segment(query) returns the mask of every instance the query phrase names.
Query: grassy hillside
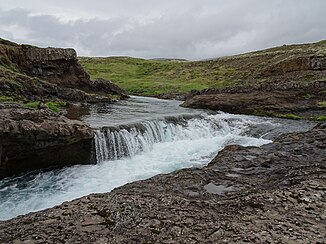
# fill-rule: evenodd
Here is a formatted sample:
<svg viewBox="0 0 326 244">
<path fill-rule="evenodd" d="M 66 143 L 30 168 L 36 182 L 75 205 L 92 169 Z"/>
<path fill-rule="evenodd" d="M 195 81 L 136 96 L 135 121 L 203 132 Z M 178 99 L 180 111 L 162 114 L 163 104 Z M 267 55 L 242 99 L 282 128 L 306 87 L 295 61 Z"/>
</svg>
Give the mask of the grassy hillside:
<svg viewBox="0 0 326 244">
<path fill-rule="evenodd" d="M 193 89 L 200 90 L 206 88 L 220 88 L 228 86 L 232 86 L 254 84 L 264 82 L 282 82 L 286 81 L 309 82 L 316 80 L 326 80 L 326 72 L 313 70 L 300 70 L 300 62 L 300 58 L 308 58 L 312 56 L 319 57 L 326 57 L 326 41 L 322 41 L 317 43 L 296 45 L 286 45 L 269 49 L 233 56 L 204 61 L 156 60 L 148 60 L 126 57 L 89 58 L 87 57 L 81 57 L 80 62 L 93 78 L 103 78 L 111 80 L 132 94 L 145 95 L 156 95 L 166 93 L 184 93 Z"/>
</svg>

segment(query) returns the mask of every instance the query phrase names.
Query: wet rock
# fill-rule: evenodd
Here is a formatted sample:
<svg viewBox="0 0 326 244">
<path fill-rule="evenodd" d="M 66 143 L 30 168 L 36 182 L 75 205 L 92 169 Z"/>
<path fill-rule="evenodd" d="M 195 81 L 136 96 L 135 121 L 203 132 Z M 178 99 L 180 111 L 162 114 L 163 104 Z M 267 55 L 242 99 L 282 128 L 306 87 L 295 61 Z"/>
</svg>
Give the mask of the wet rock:
<svg viewBox="0 0 326 244">
<path fill-rule="evenodd" d="M 239 243 L 243 242 L 260 243 L 323 243 L 326 238 L 325 231 L 326 225 L 325 221 L 326 151 L 319 146 L 326 143 L 326 126 L 322 124 L 307 132 L 285 134 L 276 139 L 274 143 L 268 144 L 259 148 L 255 147 L 229 146 L 220 152 L 206 167 L 179 170 L 170 174 L 156 176 L 149 179 L 128 184 L 115 189 L 111 193 L 94 194 L 42 211 L 21 216 L 11 220 L 0 222 L 0 242 L 7 243 L 37 241 L 45 243 L 61 242 L 72 243 L 182 243 Z M 234 191 L 228 191 L 223 194 L 213 194 L 206 191 L 209 184 L 214 184 L 214 189 L 218 186 L 232 187 Z M 262 167 L 260 163 L 268 160 L 270 167 Z M 231 172 L 236 173 L 237 177 L 226 176 Z M 283 184 L 286 180 L 292 184 Z"/>
<path fill-rule="evenodd" d="M 47 109 L 33 110 L 21 108 L 12 109 L 8 108 L 6 109 L 1 109 L 0 128 L 0 178 L 1 178 L 25 171 L 53 166 L 60 166 L 74 164 L 80 164 L 92 162 L 92 145 L 93 131 L 87 126 L 80 121 L 70 120 Z"/>
</svg>

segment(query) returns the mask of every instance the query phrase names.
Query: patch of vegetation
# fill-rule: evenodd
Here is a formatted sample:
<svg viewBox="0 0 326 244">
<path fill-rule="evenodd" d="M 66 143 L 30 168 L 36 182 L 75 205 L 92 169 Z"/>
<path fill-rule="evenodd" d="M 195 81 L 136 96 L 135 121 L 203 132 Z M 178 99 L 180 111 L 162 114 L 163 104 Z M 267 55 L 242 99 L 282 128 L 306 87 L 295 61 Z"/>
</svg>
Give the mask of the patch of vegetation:
<svg viewBox="0 0 326 244">
<path fill-rule="evenodd" d="M 318 116 L 315 120 L 319 122 L 325 122 L 326 120 L 326 116 L 322 115 L 320 116 Z"/>
<path fill-rule="evenodd" d="M 52 101 L 48 102 L 45 103 L 48 108 L 55 112 L 60 112 L 61 108 L 66 107 L 67 105 L 67 103 L 62 101 L 50 102 Z"/>
<path fill-rule="evenodd" d="M 4 95 L 0 95 L 0 102 L 15 102 L 15 99 L 13 97 Z"/>
<path fill-rule="evenodd" d="M 60 112 L 61 108 L 67 106 L 67 103 L 63 101 L 49 101 L 45 103 L 45 104 L 49 109 L 55 112 Z M 33 109 L 37 109 L 41 107 L 42 105 L 43 104 L 39 101 L 31 101 L 26 103 L 23 105 L 27 108 Z"/>
<path fill-rule="evenodd" d="M 326 108 L 326 101 L 319 101 L 321 102 L 317 102 L 317 106 L 321 108 Z"/>
<path fill-rule="evenodd" d="M 40 105 L 40 102 L 38 101 L 30 101 L 32 102 L 28 102 L 23 105 L 27 108 L 34 109 L 38 109 Z"/>
<path fill-rule="evenodd" d="M 289 119 L 295 120 L 299 120 L 304 119 L 300 116 L 298 116 L 294 114 L 276 114 L 276 116 L 274 117 Z"/>
<path fill-rule="evenodd" d="M 172 60 L 171 61 L 165 60 L 148 60 L 123 57 L 114 57 L 110 58 L 82 58 L 81 62 L 84 67 L 90 74 L 92 79 L 101 78 L 111 80 L 121 87 L 128 91 L 128 93 L 136 95 L 155 95 L 172 92 L 185 93 L 195 89 L 200 90 L 211 86 L 211 80 L 209 76 L 205 76 L 201 67 L 193 67 L 190 62 L 184 62 Z"/>
<path fill-rule="evenodd" d="M 109 99 L 116 100 L 121 100 L 121 96 L 120 95 L 112 94 L 107 95 L 111 98 Z"/>
<path fill-rule="evenodd" d="M 313 98 L 314 96 L 315 95 L 307 94 L 303 96 L 303 98 L 308 100 Z"/>
<path fill-rule="evenodd" d="M 258 116 L 269 117 L 274 117 L 287 119 L 298 120 L 304 119 L 303 117 L 293 114 L 286 114 L 276 113 L 272 111 L 256 111 L 254 114 Z"/>
</svg>

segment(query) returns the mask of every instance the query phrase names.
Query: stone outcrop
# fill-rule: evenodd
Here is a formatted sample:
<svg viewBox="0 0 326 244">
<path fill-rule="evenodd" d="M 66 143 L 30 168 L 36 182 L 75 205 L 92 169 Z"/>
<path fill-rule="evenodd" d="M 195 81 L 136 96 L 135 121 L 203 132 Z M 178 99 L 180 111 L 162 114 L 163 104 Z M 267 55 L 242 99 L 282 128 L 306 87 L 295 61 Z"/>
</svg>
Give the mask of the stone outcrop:
<svg viewBox="0 0 326 244">
<path fill-rule="evenodd" d="M 3 67 L 0 71 L 5 75 L 0 84 L 4 89 L 1 90 L 2 94 L 5 90 L 10 95 L 24 94 L 20 89 L 28 90 L 28 93 L 35 93 L 35 90 L 45 96 L 60 96 L 67 100 L 75 101 L 79 99 L 80 102 L 89 101 L 89 100 L 96 101 L 96 96 L 91 96 L 94 94 L 101 96 L 99 101 L 103 101 L 103 96 L 107 96 L 106 101 L 110 101 L 110 95 L 118 95 L 124 98 L 128 97 L 126 92 L 109 81 L 103 79 L 100 81 L 92 81 L 78 61 L 76 50 L 69 48 L 67 49 L 50 47 L 46 48 L 41 48 L 29 45 L 19 45 L 4 40 L 0 41 L 0 68 Z M 3 83 L 6 83 L 7 86 L 15 86 L 17 76 L 20 76 L 20 81 L 18 89 L 13 91 L 7 88 Z M 73 94 L 72 98 L 66 95 L 61 96 L 60 93 L 75 93 L 79 94 Z M 41 89 L 45 86 L 50 90 Z M 59 89 L 59 92 L 52 92 Z M 59 93 L 57 95 L 52 93 Z M 32 89 L 26 89 L 32 87 Z"/>
<path fill-rule="evenodd" d="M 93 130 L 81 122 L 73 120 L 70 120 L 47 109 L 33 110 L 21 108 L 5 108 L 1 110 L 0 125 L 0 178 L 26 171 L 54 166 L 61 166 L 75 164 L 83 164 L 93 162 Z"/>
<path fill-rule="evenodd" d="M 91 88 L 89 75 L 86 73 L 77 60 L 77 52 L 73 49 L 51 48 L 40 48 L 32 46 L 26 45 L 22 45 L 19 53 L 18 60 L 14 58 L 12 59 L 14 63 L 16 63 L 21 71 L 30 76 L 38 77 L 39 78 L 69 88 L 75 88 L 84 90 L 88 90 Z"/>
<path fill-rule="evenodd" d="M 320 106 L 318 102 L 326 101 L 326 81 L 317 81 L 315 82 L 305 84 L 293 82 L 262 84 L 255 86 L 232 87 L 221 89 L 207 89 L 200 91 L 193 91 L 187 96 L 185 101 L 182 106 L 186 107 L 212 109 L 213 110 L 219 110 L 232 113 L 251 114 L 256 114 L 268 112 L 277 113 L 309 113 L 310 111 L 322 113 L 325 112 L 325 108 Z"/>
<path fill-rule="evenodd" d="M 326 152 L 326 124 L 322 124 L 307 132 L 286 134 L 278 138 L 275 142 L 258 148 L 233 145 L 226 147 L 208 166 L 201 168 L 184 169 L 167 175 L 158 175 L 147 180 L 131 183 L 104 194 L 94 194 L 42 211 L 18 217 L 8 221 L 0 222 L 0 242 L 7 243 L 155 243 L 277 243 L 323 243 L 326 238 L 325 230 L 326 226 L 325 220 Z"/>
<path fill-rule="evenodd" d="M 315 70 L 326 70 L 326 57 L 324 56 L 300 56 L 302 57 L 289 58 L 281 61 L 275 64 L 269 66 L 263 71 L 262 75 L 265 76 L 279 75 L 283 75 L 290 72 L 300 71 Z"/>
<path fill-rule="evenodd" d="M 98 78 L 91 82 L 93 88 L 94 86 L 95 90 L 100 91 L 103 93 L 112 94 L 116 94 L 122 97 L 123 98 L 127 98 L 129 97 L 126 91 L 110 81 L 100 78 Z"/>
<path fill-rule="evenodd" d="M 63 87 L 59 85 L 47 82 L 27 76 L 22 74 L 16 73 L 12 73 L 11 71 L 0 69 L 0 95 L 4 95 L 9 97 L 13 97 L 13 101 L 22 99 L 34 101 L 55 100 L 59 99 L 74 102 L 111 102 L 111 97 L 103 95 L 99 95 L 94 93 L 88 93 L 84 91 L 77 89 Z"/>
</svg>

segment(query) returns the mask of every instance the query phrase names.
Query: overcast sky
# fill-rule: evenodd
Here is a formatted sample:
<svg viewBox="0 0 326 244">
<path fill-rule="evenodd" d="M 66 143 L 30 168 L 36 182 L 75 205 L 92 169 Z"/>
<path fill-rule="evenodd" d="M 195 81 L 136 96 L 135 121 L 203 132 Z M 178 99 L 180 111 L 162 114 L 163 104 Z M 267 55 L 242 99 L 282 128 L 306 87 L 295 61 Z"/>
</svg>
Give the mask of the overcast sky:
<svg viewBox="0 0 326 244">
<path fill-rule="evenodd" d="M 109 56 L 118 55 L 148 58 L 167 57 L 183 58 L 195 60 L 235 54 L 284 44 L 313 42 L 326 39 L 326 0 L 164 0 L 47 0 L 0 0 L 0 37 L 20 43 L 27 43 L 40 46 L 71 47 L 75 48 L 80 56 Z"/>
</svg>

